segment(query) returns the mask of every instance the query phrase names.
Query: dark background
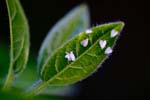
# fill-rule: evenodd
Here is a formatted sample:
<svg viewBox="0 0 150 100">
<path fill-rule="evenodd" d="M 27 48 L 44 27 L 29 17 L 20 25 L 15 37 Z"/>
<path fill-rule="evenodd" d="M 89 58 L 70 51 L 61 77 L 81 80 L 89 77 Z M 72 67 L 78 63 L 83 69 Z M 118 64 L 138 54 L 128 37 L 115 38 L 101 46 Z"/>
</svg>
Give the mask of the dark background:
<svg viewBox="0 0 150 100">
<path fill-rule="evenodd" d="M 82 91 L 79 94 L 79 98 L 92 98 L 99 97 L 100 100 L 114 100 L 118 99 L 123 100 L 127 100 L 133 98 L 133 99 L 137 98 L 141 98 L 141 100 L 145 100 L 146 96 L 150 96 L 150 93 L 147 92 L 150 91 L 150 85 L 149 83 L 150 79 L 149 74 L 150 70 L 147 70 L 146 67 L 150 67 L 149 65 L 146 65 L 146 58 L 148 58 L 148 54 L 149 50 L 145 48 L 150 45 L 146 45 L 147 41 L 146 36 L 149 32 L 150 23 L 148 21 L 150 17 L 148 14 L 149 12 L 150 14 L 149 3 L 143 0 L 137 1 L 139 0 L 21 0 L 22 3 L 29 21 L 31 34 L 31 52 L 37 55 L 40 45 L 50 28 L 62 17 L 72 8 L 82 3 L 87 3 L 89 6 L 91 14 L 91 25 L 93 26 L 97 24 L 101 24 L 107 22 L 116 21 L 120 20 L 125 22 L 125 27 L 121 34 L 122 34 L 116 45 L 114 52 L 109 59 L 104 62 L 102 66 L 99 70 L 89 77 L 81 82 L 78 83 Z M 4 0 L 0 0 L 0 28 L 0 42 L 2 43 L 9 44 L 9 32 L 8 17 L 6 8 L 4 4 Z"/>
</svg>

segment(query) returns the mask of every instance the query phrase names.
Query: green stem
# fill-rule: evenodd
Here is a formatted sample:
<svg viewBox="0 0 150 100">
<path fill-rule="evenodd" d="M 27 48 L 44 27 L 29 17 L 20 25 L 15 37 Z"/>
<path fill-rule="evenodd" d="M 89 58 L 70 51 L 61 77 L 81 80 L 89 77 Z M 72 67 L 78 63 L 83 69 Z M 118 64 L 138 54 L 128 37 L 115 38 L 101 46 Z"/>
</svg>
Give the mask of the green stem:
<svg viewBox="0 0 150 100">
<path fill-rule="evenodd" d="M 29 88 L 26 92 L 25 96 L 28 97 L 32 97 L 38 94 L 49 85 L 48 82 L 44 82 L 41 80 L 39 80 Z"/>
<path fill-rule="evenodd" d="M 5 82 L 3 88 L 4 91 L 8 91 L 10 89 L 12 82 L 14 79 L 13 65 L 11 62 L 9 69 L 7 77 Z"/>
<path fill-rule="evenodd" d="M 13 41 L 12 28 L 12 23 L 10 15 L 11 17 L 10 12 L 8 1 L 9 0 L 6 0 L 6 3 L 9 17 L 9 21 L 10 33 L 10 49 L 11 47 L 10 52 L 10 64 L 8 74 L 5 82 L 3 88 L 4 91 L 8 91 L 10 89 L 12 82 L 14 79 L 14 74 L 13 67 L 14 63 L 13 56 L 14 58 L 13 51 Z"/>
</svg>

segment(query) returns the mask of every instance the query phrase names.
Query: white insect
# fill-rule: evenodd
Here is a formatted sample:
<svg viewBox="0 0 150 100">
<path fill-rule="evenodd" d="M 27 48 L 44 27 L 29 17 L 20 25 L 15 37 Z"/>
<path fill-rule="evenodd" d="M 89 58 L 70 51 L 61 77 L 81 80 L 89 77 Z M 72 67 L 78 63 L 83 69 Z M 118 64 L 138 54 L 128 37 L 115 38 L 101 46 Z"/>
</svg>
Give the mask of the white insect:
<svg viewBox="0 0 150 100">
<path fill-rule="evenodd" d="M 111 47 L 107 47 L 105 51 L 105 54 L 111 54 L 113 51 Z"/>
<path fill-rule="evenodd" d="M 87 34 L 89 34 L 93 32 L 91 29 L 88 29 L 84 32 Z"/>
<path fill-rule="evenodd" d="M 99 44 L 102 50 L 103 49 L 106 47 L 107 41 L 105 40 L 101 40 L 100 39 Z"/>
<path fill-rule="evenodd" d="M 85 39 L 81 41 L 81 45 L 84 47 L 87 47 L 89 39 L 87 39 L 89 38 Z"/>
<path fill-rule="evenodd" d="M 117 36 L 119 32 L 113 29 L 111 32 L 111 36 L 112 38 L 116 36 L 116 34 Z"/>
<path fill-rule="evenodd" d="M 67 51 L 65 57 L 66 59 L 67 57 L 68 61 L 75 61 L 75 56 L 72 51 L 70 52 L 68 53 Z"/>
</svg>

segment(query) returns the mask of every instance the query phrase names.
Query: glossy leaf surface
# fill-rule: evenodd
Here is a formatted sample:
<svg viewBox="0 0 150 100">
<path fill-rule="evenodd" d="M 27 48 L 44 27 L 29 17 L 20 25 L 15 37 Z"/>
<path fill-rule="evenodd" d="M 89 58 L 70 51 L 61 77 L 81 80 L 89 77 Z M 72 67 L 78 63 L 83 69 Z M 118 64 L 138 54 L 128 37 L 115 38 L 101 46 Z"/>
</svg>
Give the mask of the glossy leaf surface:
<svg viewBox="0 0 150 100">
<path fill-rule="evenodd" d="M 68 41 L 59 48 L 53 55 L 49 56 L 49 58 L 42 68 L 41 75 L 42 80 L 47 83 L 53 85 L 62 85 L 71 84 L 81 80 L 87 77 L 97 69 L 100 65 L 107 57 L 112 51 L 111 50 L 113 47 L 118 36 L 117 32 L 119 33 L 122 29 L 124 25 L 124 23 L 122 22 L 113 22 L 115 23 L 110 23 L 102 25 L 92 28 L 92 29 L 85 32 L 80 33 L 80 34 Z M 66 52 L 71 52 L 73 53 L 75 57 L 75 61 L 69 61 L 66 56 Z M 84 39 L 88 39 L 89 41 L 87 46 L 85 48 L 82 44 L 81 46 L 81 41 L 86 40 Z M 107 42 L 106 46 L 102 48 L 101 49 L 100 42 L 102 40 L 106 40 Z M 113 38 L 112 36 L 113 34 Z"/>
<path fill-rule="evenodd" d="M 41 47 L 38 58 L 38 63 L 39 71 L 40 73 L 41 68 L 50 55 L 65 42 L 72 37 L 88 28 L 90 24 L 89 24 L 90 22 L 88 9 L 86 5 L 82 4 L 82 5 L 76 7 L 72 10 L 59 21 L 56 24 L 49 32 L 44 41 Z"/>
</svg>

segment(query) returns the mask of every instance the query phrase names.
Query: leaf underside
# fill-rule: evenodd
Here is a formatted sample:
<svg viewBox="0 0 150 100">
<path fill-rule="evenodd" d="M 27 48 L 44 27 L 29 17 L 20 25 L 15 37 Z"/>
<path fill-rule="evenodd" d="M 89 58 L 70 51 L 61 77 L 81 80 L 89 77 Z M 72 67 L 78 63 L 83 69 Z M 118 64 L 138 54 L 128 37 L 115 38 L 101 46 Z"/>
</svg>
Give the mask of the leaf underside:
<svg viewBox="0 0 150 100">
<path fill-rule="evenodd" d="M 69 39 L 88 28 L 90 24 L 89 14 L 88 9 L 86 5 L 82 4 L 83 5 L 78 6 L 72 10 L 59 21 L 58 22 L 49 32 L 41 47 L 38 58 L 38 68 L 39 74 L 41 69 L 41 68 L 51 54 L 65 42 Z"/>
<path fill-rule="evenodd" d="M 28 59 L 29 51 L 29 30 L 27 20 L 25 16 L 24 12 L 19 1 L 20 0 L 6 0 L 7 7 L 8 11 L 10 27 L 10 35 L 11 49 L 10 54 L 11 60 L 10 60 L 13 67 L 13 69 L 16 74 L 22 72 L 25 67 L 26 64 Z"/>
<path fill-rule="evenodd" d="M 106 47 L 113 47 L 118 37 L 118 36 L 111 38 L 110 35 L 111 31 L 114 30 L 118 31 L 119 32 L 121 31 L 124 25 L 124 23 L 122 22 L 113 22 L 115 23 L 110 23 L 95 27 L 91 29 L 93 33 L 87 34 L 84 32 L 81 33 L 75 37 L 68 41 L 56 51 L 53 55 L 49 56 L 49 58 L 42 68 L 41 75 L 42 80 L 45 82 L 46 82 L 51 85 L 64 85 L 74 83 L 83 79 L 87 77 L 97 69 L 102 62 L 106 59 L 108 55 L 104 54 Z M 70 52 L 71 50 L 74 54 L 76 58 L 77 59 L 73 62 L 69 61 L 65 58 L 66 52 Z M 107 44 L 105 48 L 103 49 L 100 48 L 99 41 L 102 40 L 107 40 Z M 87 47 L 83 47 L 81 44 L 81 41 L 87 38 L 89 39 L 89 43 Z"/>
</svg>

